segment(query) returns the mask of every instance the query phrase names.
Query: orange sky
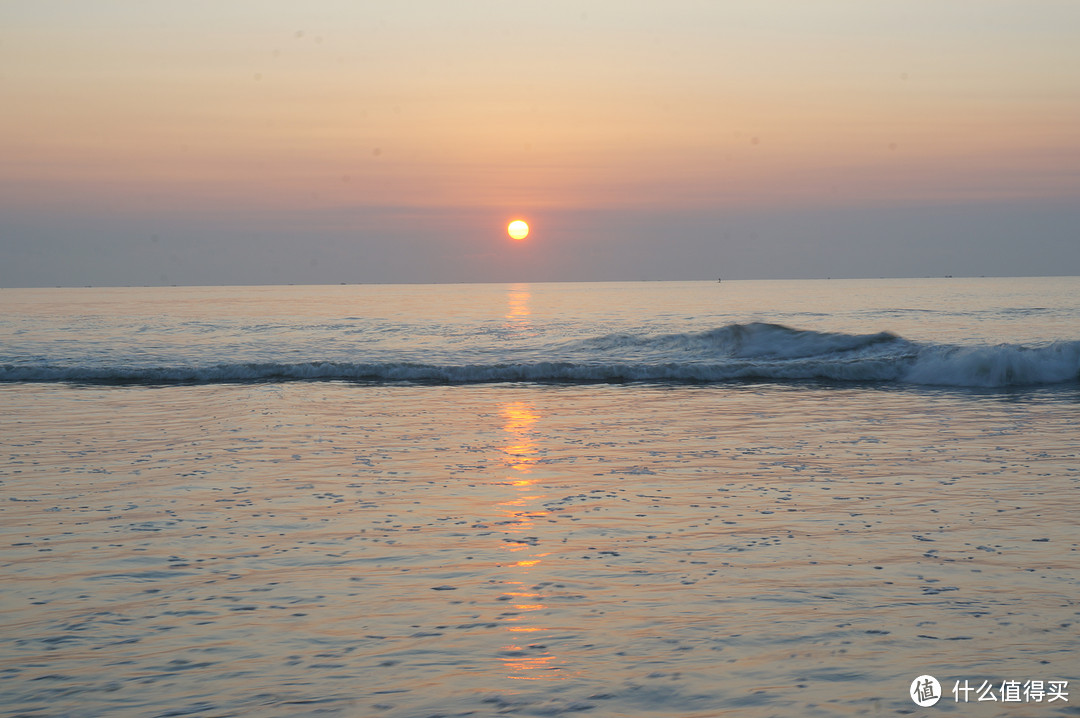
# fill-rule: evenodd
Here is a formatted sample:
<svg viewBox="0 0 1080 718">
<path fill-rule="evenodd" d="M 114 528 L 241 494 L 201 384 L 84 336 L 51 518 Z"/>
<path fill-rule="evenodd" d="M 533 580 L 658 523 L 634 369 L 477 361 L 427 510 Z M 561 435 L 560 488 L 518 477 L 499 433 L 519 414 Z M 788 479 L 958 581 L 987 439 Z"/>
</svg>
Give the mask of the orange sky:
<svg viewBox="0 0 1080 718">
<path fill-rule="evenodd" d="M 775 2 L 657 3 L 642 0 L 528 3 L 486 1 L 385 3 L 240 1 L 183 3 L 109 1 L 81 4 L 45 0 L 0 8 L 0 78 L 7 108 L 0 116 L 0 202 L 23 208 L 87 207 L 136 214 L 159 210 L 401 207 L 492 208 L 503 212 L 632 207 L 667 211 L 1077 198 L 1080 194 L 1080 42 L 1080 5 L 1070 1 L 943 0 L 936 3 L 784 0 Z"/>
<path fill-rule="evenodd" d="M 946 13 L 923 25 L 905 3 L 816 3 L 812 14 L 796 2 L 719 4 L 718 8 L 610 2 L 511 7 L 476 2 L 448 8 L 429 2 L 375 12 L 332 3 L 306 14 L 283 3 L 237 3 L 251 14 L 196 5 L 186 10 L 136 3 L 100 3 L 73 18 L 54 6 L 18 10 L 3 32 L 8 111 L 3 116 L 4 184 L 28 199 L 56 191 L 86 197 L 143 189 L 245 201 L 403 204 L 577 206 L 641 202 L 687 204 L 772 202 L 778 197 L 814 203 L 840 193 L 846 200 L 885 196 L 1076 195 L 1080 144 L 1080 49 L 1075 3 L 1043 3 L 1036 19 L 1026 3 L 948 3 L 972 13 Z M 1013 178 L 1006 189 L 992 175 L 1007 171 Z"/>
</svg>

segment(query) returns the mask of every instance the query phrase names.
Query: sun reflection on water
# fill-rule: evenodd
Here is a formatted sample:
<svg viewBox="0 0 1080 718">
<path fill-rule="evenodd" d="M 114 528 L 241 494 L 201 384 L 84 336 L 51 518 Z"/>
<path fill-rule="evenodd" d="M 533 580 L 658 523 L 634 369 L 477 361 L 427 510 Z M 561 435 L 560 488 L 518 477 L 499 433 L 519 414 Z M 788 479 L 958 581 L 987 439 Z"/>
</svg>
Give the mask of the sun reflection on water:
<svg viewBox="0 0 1080 718">
<path fill-rule="evenodd" d="M 508 520 L 514 521 L 502 546 L 512 560 L 505 565 L 514 572 L 514 580 L 508 580 L 500 600 L 508 602 L 514 613 L 505 617 L 508 643 L 500 647 L 498 655 L 511 680 L 560 680 L 564 678 L 559 669 L 563 661 L 551 652 L 542 639 L 553 630 L 541 624 L 542 613 L 548 608 L 541 594 L 530 588 L 538 583 L 535 573 L 549 553 L 538 550 L 538 539 L 532 535 L 535 521 L 548 515 L 541 502 L 547 497 L 541 492 L 540 478 L 534 474 L 540 459 L 540 447 L 536 437 L 536 424 L 541 418 L 535 406 L 528 402 L 506 402 L 499 407 L 507 442 L 501 448 L 506 473 L 502 484 L 513 492 L 504 500 L 497 503 L 495 508 Z M 527 304 L 517 316 L 527 316 Z M 511 293 L 512 311 L 515 303 Z"/>
<path fill-rule="evenodd" d="M 511 286 L 507 294 L 508 306 L 507 312 L 505 318 L 510 325 L 524 326 L 528 324 L 528 319 L 531 314 L 531 310 L 529 304 L 531 297 L 528 284 L 516 284 Z"/>
</svg>

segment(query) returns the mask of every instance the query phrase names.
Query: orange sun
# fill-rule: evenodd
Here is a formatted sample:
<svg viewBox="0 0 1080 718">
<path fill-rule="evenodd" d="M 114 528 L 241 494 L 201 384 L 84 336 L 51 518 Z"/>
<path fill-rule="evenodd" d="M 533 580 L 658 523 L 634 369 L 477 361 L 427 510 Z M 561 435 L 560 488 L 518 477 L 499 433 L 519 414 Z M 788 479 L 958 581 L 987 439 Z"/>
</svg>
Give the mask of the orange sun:
<svg viewBox="0 0 1080 718">
<path fill-rule="evenodd" d="M 507 232 L 510 237 L 515 240 L 524 240 L 529 234 L 529 226 L 524 220 L 515 220 L 510 222 L 507 228 Z"/>
</svg>

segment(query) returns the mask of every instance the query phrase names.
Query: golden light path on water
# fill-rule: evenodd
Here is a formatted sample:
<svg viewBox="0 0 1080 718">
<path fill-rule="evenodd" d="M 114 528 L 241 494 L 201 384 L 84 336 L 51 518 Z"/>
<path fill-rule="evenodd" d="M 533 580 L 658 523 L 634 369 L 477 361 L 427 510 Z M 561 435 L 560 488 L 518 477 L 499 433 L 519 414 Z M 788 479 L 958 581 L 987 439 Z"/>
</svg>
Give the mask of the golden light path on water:
<svg viewBox="0 0 1080 718">
<path fill-rule="evenodd" d="M 547 607 L 541 600 L 542 594 L 531 589 L 530 575 L 549 553 L 536 551 L 537 540 L 532 535 L 535 521 L 550 514 L 539 505 L 545 498 L 540 481 L 533 471 L 539 460 L 539 446 L 536 436 L 536 425 L 541 417 L 535 405 L 527 401 L 513 401 L 500 404 L 505 444 L 501 449 L 506 474 L 503 484 L 513 492 L 496 506 L 502 521 L 511 521 L 509 535 L 522 538 L 507 538 L 500 548 L 510 554 L 510 564 L 519 580 L 508 581 L 508 588 L 499 599 L 509 603 L 519 616 L 508 617 L 506 628 L 509 642 L 500 648 L 500 656 L 509 677 L 514 680 L 559 680 L 567 677 L 557 669 L 562 662 L 539 642 L 552 628 L 541 625 L 533 616 Z M 508 308 L 505 316 L 509 328 L 527 332 L 530 313 L 528 285 L 514 285 L 507 291 Z"/>
<path fill-rule="evenodd" d="M 508 328 L 518 331 L 528 331 L 530 327 L 528 321 L 531 314 L 529 303 L 531 296 L 528 284 L 514 284 L 509 287 L 507 294 L 508 307 L 505 317 Z"/>
<path fill-rule="evenodd" d="M 540 624 L 533 616 L 548 607 L 541 600 L 542 594 L 532 590 L 531 574 L 550 553 L 536 550 L 537 542 L 532 530 L 536 521 L 550 514 L 539 505 L 544 498 L 539 480 L 533 476 L 533 469 L 538 460 L 538 445 L 533 435 L 534 426 L 541 417 L 530 402 L 517 401 L 502 404 L 500 410 L 508 443 L 502 448 L 506 470 L 505 485 L 513 491 L 510 497 L 496 506 L 506 520 L 516 521 L 501 548 L 510 554 L 509 563 L 519 580 L 508 581 L 509 588 L 499 599 L 507 602 L 521 615 L 508 618 L 506 628 L 510 642 L 501 648 L 500 655 L 510 678 L 518 680 L 556 680 L 564 677 L 556 668 L 561 662 L 546 647 L 537 642 L 552 628 Z"/>
</svg>

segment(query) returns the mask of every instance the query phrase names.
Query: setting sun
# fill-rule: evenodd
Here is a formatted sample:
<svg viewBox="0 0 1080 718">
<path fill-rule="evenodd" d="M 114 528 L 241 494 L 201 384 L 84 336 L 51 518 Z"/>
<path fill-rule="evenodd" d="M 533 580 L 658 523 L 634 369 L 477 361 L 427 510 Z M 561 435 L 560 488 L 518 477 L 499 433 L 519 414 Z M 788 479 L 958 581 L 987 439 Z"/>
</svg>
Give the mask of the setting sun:
<svg viewBox="0 0 1080 718">
<path fill-rule="evenodd" d="M 508 225 L 507 230 L 508 235 L 513 239 L 518 240 L 524 240 L 529 234 L 529 227 L 527 223 L 521 220 L 514 220 Z"/>
</svg>

